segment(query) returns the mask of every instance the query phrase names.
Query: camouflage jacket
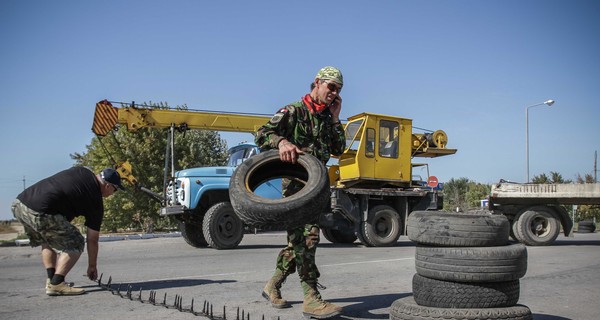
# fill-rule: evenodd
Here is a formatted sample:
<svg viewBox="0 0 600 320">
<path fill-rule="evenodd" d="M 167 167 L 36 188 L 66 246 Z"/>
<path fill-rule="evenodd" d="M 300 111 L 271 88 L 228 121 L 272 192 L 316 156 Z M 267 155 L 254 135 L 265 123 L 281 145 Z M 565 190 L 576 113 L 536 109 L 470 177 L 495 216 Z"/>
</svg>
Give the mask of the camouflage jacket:
<svg viewBox="0 0 600 320">
<path fill-rule="evenodd" d="M 341 155 L 345 148 L 346 144 L 344 130 L 342 125 L 338 123 L 333 124 L 332 115 L 327 109 L 318 114 L 312 114 L 307 106 L 301 101 L 297 101 L 279 110 L 268 123 L 262 126 L 256 133 L 255 142 L 261 150 L 273 149 L 277 149 L 280 141 L 285 138 L 302 150 L 318 158 L 325 164 L 329 159 L 331 155 Z"/>
</svg>

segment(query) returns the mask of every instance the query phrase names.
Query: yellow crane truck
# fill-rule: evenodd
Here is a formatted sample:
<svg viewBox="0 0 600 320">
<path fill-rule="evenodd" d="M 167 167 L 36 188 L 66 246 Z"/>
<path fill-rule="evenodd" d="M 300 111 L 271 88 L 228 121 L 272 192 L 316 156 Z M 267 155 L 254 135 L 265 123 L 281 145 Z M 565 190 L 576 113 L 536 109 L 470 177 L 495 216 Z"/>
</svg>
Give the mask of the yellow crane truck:
<svg viewBox="0 0 600 320">
<path fill-rule="evenodd" d="M 331 187 L 331 211 L 322 215 L 322 228 L 324 236 L 333 243 L 352 243 L 358 239 L 366 246 L 389 246 L 395 244 L 400 235 L 406 234 L 405 225 L 409 214 L 415 210 L 437 210 L 442 208 L 442 196 L 441 191 L 426 187 L 422 181 L 413 181 L 413 168 L 424 164 L 411 162 L 413 158 L 444 156 L 454 154 L 457 150 L 447 148 L 448 137 L 443 130 L 414 133 L 411 119 L 372 113 L 361 113 L 350 117 L 344 125 L 347 142 L 347 148 L 334 164 L 328 165 Z M 247 144 L 231 148 L 228 166 L 215 168 L 192 168 L 175 171 L 173 158 L 171 160 L 169 182 L 166 187 L 161 215 L 172 215 L 181 221 L 180 228 L 187 243 L 195 247 L 209 246 L 219 249 L 236 248 L 243 236 L 243 225 L 229 204 L 229 180 L 236 166 L 245 159 L 259 152 L 255 145 Z M 99 136 L 104 136 L 119 124 L 125 125 L 130 132 L 143 128 L 170 128 L 170 148 L 176 128 L 253 133 L 270 119 L 270 115 L 188 110 L 157 109 L 140 107 L 133 103 L 115 107 L 108 100 L 97 102 L 92 131 Z M 135 184 L 130 163 L 126 162 L 120 168 L 121 176 Z M 271 186 L 274 190 L 281 186 Z M 166 166 L 165 175 L 169 172 Z"/>
</svg>

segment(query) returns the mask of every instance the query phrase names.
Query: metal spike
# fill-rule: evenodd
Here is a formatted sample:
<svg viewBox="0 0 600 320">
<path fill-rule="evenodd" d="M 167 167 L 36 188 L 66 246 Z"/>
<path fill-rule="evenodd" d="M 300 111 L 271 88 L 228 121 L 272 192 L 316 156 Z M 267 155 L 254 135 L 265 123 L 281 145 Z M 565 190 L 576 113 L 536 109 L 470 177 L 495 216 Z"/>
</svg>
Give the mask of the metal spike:
<svg viewBox="0 0 600 320">
<path fill-rule="evenodd" d="M 102 272 L 98 280 L 98 284 L 101 285 L 101 281 L 103 276 L 103 274 Z"/>
<path fill-rule="evenodd" d="M 165 292 L 163 301 L 163 305 L 167 306 L 166 305 L 166 301 L 167 293 Z"/>
<path fill-rule="evenodd" d="M 210 317 L 213 317 L 213 306 L 211 303 L 210 308 Z"/>
<path fill-rule="evenodd" d="M 241 308 L 237 307 L 237 315 L 236 320 L 240 320 L 239 315 L 240 317 L 240 309 Z"/>
<path fill-rule="evenodd" d="M 227 320 L 226 317 L 226 308 L 224 304 L 223 309 L 223 320 Z"/>
<path fill-rule="evenodd" d="M 192 298 L 191 303 L 190 309 L 191 313 L 194 313 L 194 298 Z"/>
</svg>

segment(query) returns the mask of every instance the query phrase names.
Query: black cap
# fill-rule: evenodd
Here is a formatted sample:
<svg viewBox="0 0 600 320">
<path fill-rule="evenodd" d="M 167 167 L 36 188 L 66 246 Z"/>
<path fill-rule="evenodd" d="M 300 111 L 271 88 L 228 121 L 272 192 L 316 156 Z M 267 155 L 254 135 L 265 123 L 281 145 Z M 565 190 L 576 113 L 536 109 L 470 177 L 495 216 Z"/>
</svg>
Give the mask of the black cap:
<svg viewBox="0 0 600 320">
<path fill-rule="evenodd" d="M 121 182 L 121 178 L 117 171 L 111 168 L 107 168 L 107 169 L 102 170 L 100 174 L 103 180 L 112 184 L 116 186 L 121 190 L 125 190 Z"/>
</svg>

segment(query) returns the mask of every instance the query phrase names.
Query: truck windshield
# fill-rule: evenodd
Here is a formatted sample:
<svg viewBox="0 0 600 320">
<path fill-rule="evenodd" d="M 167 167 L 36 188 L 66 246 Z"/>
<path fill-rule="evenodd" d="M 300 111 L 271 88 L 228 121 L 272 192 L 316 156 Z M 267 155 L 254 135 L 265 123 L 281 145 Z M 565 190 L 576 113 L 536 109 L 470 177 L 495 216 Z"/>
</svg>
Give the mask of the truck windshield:
<svg viewBox="0 0 600 320">
<path fill-rule="evenodd" d="M 363 119 L 348 123 L 345 128 L 346 146 L 349 150 L 358 150 L 360 139 L 362 133 L 362 129 Z"/>
<path fill-rule="evenodd" d="M 226 164 L 230 167 L 235 167 L 239 165 L 246 159 L 255 154 L 255 147 L 251 146 L 246 146 L 248 147 L 235 147 L 230 149 L 229 152 L 229 157 L 228 164 Z"/>
</svg>

